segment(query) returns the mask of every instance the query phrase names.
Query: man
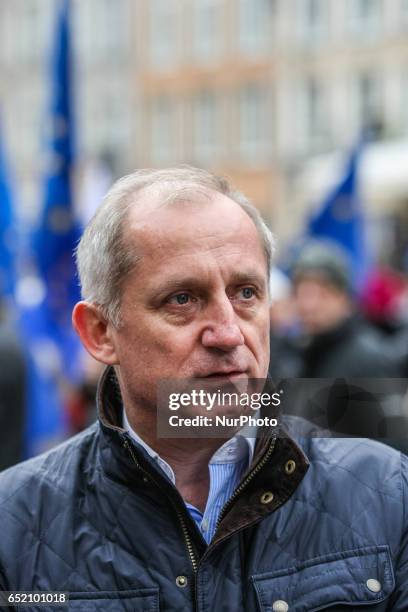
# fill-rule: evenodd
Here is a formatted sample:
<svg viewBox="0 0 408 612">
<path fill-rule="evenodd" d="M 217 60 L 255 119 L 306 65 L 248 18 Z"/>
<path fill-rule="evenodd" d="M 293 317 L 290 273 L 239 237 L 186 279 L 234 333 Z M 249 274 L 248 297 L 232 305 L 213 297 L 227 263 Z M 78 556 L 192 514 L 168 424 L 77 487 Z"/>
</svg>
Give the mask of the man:
<svg viewBox="0 0 408 612">
<path fill-rule="evenodd" d="M 408 606 L 406 517 L 406 462 L 397 452 L 369 441 L 313 439 L 305 435 L 296 443 L 284 430 L 265 432 L 254 443 L 237 435 L 226 442 L 218 438 L 166 439 L 156 436 L 156 396 L 160 379 L 189 379 L 220 386 L 266 376 L 268 364 L 269 316 L 267 281 L 272 248 L 271 236 L 254 208 L 224 180 L 194 168 L 137 172 L 115 184 L 86 230 L 77 253 L 84 301 L 76 305 L 72 320 L 87 350 L 107 367 L 98 390 L 99 422 L 62 446 L 0 475 L 0 586 L 7 590 L 70 591 L 70 610 L 137 611 L 267 611 L 344 609 L 405 611 Z"/>
<path fill-rule="evenodd" d="M 401 371 L 395 355 L 391 355 L 385 339 L 358 315 L 351 285 L 351 272 L 345 252 L 332 242 L 314 241 L 305 247 L 295 262 L 292 272 L 294 301 L 302 331 L 295 340 L 288 344 L 298 359 L 292 358 L 292 363 L 297 370 L 292 369 L 291 375 L 299 378 L 295 381 L 288 381 L 285 385 L 285 395 L 289 413 L 301 416 L 321 427 L 327 427 L 340 433 L 384 440 L 401 450 L 406 450 L 405 438 L 408 431 L 408 421 L 401 409 L 396 413 L 398 403 L 387 406 L 385 401 L 379 402 L 369 391 L 370 384 L 361 387 L 350 379 L 378 379 L 401 377 Z M 336 379 L 335 385 L 332 380 L 325 382 L 319 394 L 313 392 L 313 383 L 308 379 Z M 398 391 L 396 384 L 393 394 L 389 390 L 389 385 L 383 385 L 381 393 L 397 397 Z M 397 414 L 400 433 L 395 437 L 394 418 Z M 270 373 L 274 375 L 273 361 L 278 357 L 272 354 Z"/>
<path fill-rule="evenodd" d="M 0 362 L 1 366 L 0 373 L 0 471 L 17 463 L 23 459 L 24 455 L 25 400 L 26 386 L 26 366 L 23 351 L 19 341 L 7 319 L 7 315 L 3 313 L 2 305 L 0 302 Z"/>
<path fill-rule="evenodd" d="M 303 354 L 303 366 L 297 376 L 310 377 L 383 377 L 399 375 L 398 367 L 385 352 L 385 341 L 381 342 L 381 336 L 357 316 L 352 294 L 350 270 L 344 253 L 328 243 L 320 243 L 316 242 L 306 247 L 295 264 L 293 272 L 294 291 L 295 301 L 300 321 L 305 333 L 305 340 Z"/>
</svg>

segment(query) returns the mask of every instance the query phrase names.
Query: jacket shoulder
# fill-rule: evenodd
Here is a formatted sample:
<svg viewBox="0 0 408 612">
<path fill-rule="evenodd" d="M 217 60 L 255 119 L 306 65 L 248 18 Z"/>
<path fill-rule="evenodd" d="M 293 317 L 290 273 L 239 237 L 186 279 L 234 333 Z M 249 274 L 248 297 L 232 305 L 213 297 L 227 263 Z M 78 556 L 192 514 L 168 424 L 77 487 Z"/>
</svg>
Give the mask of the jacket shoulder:
<svg viewBox="0 0 408 612">
<path fill-rule="evenodd" d="M 343 437 L 333 437 L 333 433 L 328 430 L 321 429 L 302 418 L 290 416 L 285 419 L 286 428 L 302 449 L 310 462 L 310 468 L 302 489 L 306 495 L 313 495 L 313 491 L 319 490 L 325 499 L 325 503 L 333 507 L 334 513 L 344 506 L 361 504 L 364 508 L 368 504 L 381 505 L 385 508 L 392 508 L 396 516 L 400 516 L 404 506 L 404 501 L 408 496 L 408 459 L 404 454 L 385 444 L 367 438 Z"/>
<path fill-rule="evenodd" d="M 98 424 L 94 425 L 53 449 L 34 458 L 23 462 L 0 473 L 0 514 L 2 526 L 8 525 L 13 528 L 23 525 L 34 530 L 47 523 L 57 514 L 60 508 L 72 502 L 74 492 L 83 486 L 84 474 L 95 466 L 95 462 L 89 459 L 95 452 L 99 429 Z"/>
<path fill-rule="evenodd" d="M 324 465 L 331 470 L 339 470 L 369 487 L 373 486 L 386 489 L 388 484 L 396 485 L 392 478 L 401 479 L 404 463 L 404 455 L 388 445 L 366 438 L 316 437 L 306 441 L 307 453 L 311 461 Z M 401 490 L 401 483 L 397 488 L 399 494 Z"/>
<path fill-rule="evenodd" d="M 346 438 L 317 438 L 307 441 L 305 450 L 310 462 L 310 477 L 303 492 L 304 500 L 310 500 L 317 493 L 320 500 L 317 506 L 349 529 L 360 542 L 372 543 L 381 541 L 389 545 L 392 552 L 396 554 L 407 533 L 408 525 L 407 507 L 408 493 L 408 461 L 406 456 L 392 448 L 378 442 L 366 439 Z"/>
</svg>

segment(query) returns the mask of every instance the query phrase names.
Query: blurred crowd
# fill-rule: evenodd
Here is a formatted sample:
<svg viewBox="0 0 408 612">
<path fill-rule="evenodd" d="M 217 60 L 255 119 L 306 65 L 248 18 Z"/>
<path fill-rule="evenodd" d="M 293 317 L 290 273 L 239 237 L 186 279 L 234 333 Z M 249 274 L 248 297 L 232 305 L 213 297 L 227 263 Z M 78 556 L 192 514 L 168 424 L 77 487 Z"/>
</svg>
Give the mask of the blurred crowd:
<svg viewBox="0 0 408 612">
<path fill-rule="evenodd" d="M 368 275 L 363 289 L 357 290 L 353 287 L 352 274 L 345 253 L 332 243 L 316 242 L 307 245 L 293 262 L 288 275 L 275 268 L 271 276 L 271 345 L 270 376 L 285 392 L 284 411 L 312 421 L 316 426 L 333 434 L 375 438 L 408 453 L 408 279 L 406 274 L 387 267 L 374 269 Z M 324 379 L 325 384 L 315 385 L 317 379 Z"/>
<path fill-rule="evenodd" d="M 271 289 L 272 303 L 270 311 L 271 327 L 271 352 L 270 373 L 273 378 L 303 377 L 316 378 L 345 377 L 349 378 L 394 377 L 408 377 L 408 277 L 402 273 L 388 268 L 378 268 L 369 273 L 363 289 L 357 292 L 352 283 L 352 276 L 346 255 L 337 245 L 316 241 L 307 245 L 294 261 L 288 275 L 275 268 L 271 275 Z"/>
</svg>

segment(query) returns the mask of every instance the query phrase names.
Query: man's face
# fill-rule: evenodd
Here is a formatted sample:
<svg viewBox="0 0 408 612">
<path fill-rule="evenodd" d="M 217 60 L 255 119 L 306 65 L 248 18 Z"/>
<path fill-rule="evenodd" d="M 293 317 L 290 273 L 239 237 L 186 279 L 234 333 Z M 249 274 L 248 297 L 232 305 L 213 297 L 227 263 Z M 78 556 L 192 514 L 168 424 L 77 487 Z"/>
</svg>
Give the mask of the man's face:
<svg viewBox="0 0 408 612">
<path fill-rule="evenodd" d="M 128 223 L 128 239 L 133 242 L 141 259 L 134 270 L 124 282 L 121 307 L 122 327 L 111 330 L 119 367 L 119 377 L 125 402 L 130 402 L 134 406 L 155 406 L 157 385 L 159 379 L 178 379 L 182 378 L 209 379 L 220 382 L 246 377 L 261 378 L 266 376 L 269 359 L 269 319 L 266 260 L 257 231 L 251 219 L 236 203 L 223 195 L 214 193 L 212 200 L 195 205 L 182 203 L 156 208 L 151 206 L 143 211 L 133 210 Z"/>
<path fill-rule="evenodd" d="M 312 335 L 318 334 L 327 331 L 336 326 L 349 314 L 350 308 L 349 300 L 347 296 L 344 292 L 332 285 L 318 278 L 309 277 L 305 277 L 298 280 L 295 284 L 295 300 L 298 316 L 306 332 Z"/>
</svg>

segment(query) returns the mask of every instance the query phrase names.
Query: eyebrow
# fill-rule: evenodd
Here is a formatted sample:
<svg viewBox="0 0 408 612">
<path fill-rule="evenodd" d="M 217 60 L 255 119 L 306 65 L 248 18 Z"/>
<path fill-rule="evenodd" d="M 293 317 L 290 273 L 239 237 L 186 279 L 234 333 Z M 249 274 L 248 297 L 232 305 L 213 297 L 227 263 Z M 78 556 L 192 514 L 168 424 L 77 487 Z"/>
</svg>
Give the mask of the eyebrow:
<svg viewBox="0 0 408 612">
<path fill-rule="evenodd" d="M 157 297 L 162 297 L 171 292 L 179 290 L 187 289 L 201 291 L 205 286 L 205 282 L 197 276 L 187 276 L 180 278 L 181 277 L 167 279 L 160 287 L 156 294 Z M 248 271 L 244 272 L 240 271 L 232 272 L 228 285 L 239 285 L 247 283 L 253 283 L 259 286 L 260 290 L 265 290 L 266 284 L 266 276 L 264 276 L 255 271 Z"/>
<path fill-rule="evenodd" d="M 237 284 L 243 284 L 248 282 L 252 282 L 258 285 L 262 288 L 265 288 L 266 284 L 266 274 L 262 275 L 256 271 L 250 270 L 245 272 L 239 271 L 233 272 L 231 276 L 232 280 L 232 283 Z"/>
</svg>

